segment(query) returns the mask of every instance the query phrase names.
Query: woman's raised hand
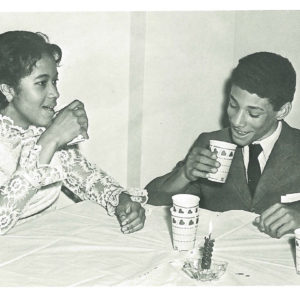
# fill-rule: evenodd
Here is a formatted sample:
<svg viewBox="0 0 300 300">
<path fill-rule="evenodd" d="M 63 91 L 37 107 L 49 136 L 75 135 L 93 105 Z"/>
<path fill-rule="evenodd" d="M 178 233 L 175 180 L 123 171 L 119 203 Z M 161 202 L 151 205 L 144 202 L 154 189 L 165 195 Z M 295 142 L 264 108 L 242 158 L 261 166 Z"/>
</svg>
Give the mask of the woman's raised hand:
<svg viewBox="0 0 300 300">
<path fill-rule="evenodd" d="M 81 134 L 84 138 L 88 139 L 88 133 L 87 135 L 88 125 L 88 120 L 84 106 L 82 102 L 78 100 L 75 100 L 69 104 L 59 111 L 54 119 L 45 132 L 45 134 L 50 134 L 55 140 L 58 148 L 66 144 Z"/>
</svg>

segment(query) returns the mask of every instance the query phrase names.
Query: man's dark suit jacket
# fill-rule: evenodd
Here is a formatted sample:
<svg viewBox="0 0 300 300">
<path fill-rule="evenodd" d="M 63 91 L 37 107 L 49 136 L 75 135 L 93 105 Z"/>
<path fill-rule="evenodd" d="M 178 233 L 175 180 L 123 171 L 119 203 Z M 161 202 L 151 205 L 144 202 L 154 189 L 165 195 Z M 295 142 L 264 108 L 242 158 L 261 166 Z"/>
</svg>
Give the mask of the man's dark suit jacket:
<svg viewBox="0 0 300 300">
<path fill-rule="evenodd" d="M 195 194 L 200 196 L 200 207 L 215 211 L 239 210 L 243 210 L 261 213 L 272 205 L 280 201 L 282 195 L 300 192 L 300 130 L 290 127 L 287 123 L 283 122 L 282 131 L 271 153 L 257 186 L 253 199 L 250 194 L 246 178 L 246 174 L 241 147 L 237 147 L 228 176 L 225 184 L 208 181 L 207 179 L 200 179 L 190 184 L 185 193 Z M 193 146 L 197 145 L 203 147 L 208 148 L 210 139 L 232 142 L 230 134 L 230 129 L 225 129 L 209 133 L 203 133 L 198 137 Z M 300 203 L 289 204 L 300 209 Z M 180 161 L 177 166 L 183 165 Z"/>
</svg>

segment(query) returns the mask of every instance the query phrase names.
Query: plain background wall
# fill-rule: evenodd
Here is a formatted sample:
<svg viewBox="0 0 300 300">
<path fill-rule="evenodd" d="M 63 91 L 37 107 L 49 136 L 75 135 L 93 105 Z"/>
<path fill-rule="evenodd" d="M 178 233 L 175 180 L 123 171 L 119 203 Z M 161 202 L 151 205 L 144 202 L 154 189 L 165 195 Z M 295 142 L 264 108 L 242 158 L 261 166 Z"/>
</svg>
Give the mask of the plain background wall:
<svg viewBox="0 0 300 300">
<path fill-rule="evenodd" d="M 63 50 L 63 57 L 58 84 L 61 94 L 60 107 L 77 98 L 84 101 L 90 122 L 89 130 L 90 140 L 82 143 L 80 147 L 89 160 L 95 163 L 114 177 L 123 185 L 142 187 L 152 179 L 169 171 L 185 154 L 200 132 L 219 129 L 224 100 L 224 86 L 227 78 L 240 57 L 256 51 L 273 51 L 288 57 L 300 75 L 300 11 L 195 11 L 191 12 L 152 12 L 32 13 L 0 13 L 0 32 L 19 29 L 45 32 L 49 36 L 51 41 L 60 45 Z M 287 121 L 292 125 L 300 128 L 300 106 L 299 91 L 297 90 L 293 110 Z M 299 77 L 296 84 L 300 87 Z"/>
</svg>

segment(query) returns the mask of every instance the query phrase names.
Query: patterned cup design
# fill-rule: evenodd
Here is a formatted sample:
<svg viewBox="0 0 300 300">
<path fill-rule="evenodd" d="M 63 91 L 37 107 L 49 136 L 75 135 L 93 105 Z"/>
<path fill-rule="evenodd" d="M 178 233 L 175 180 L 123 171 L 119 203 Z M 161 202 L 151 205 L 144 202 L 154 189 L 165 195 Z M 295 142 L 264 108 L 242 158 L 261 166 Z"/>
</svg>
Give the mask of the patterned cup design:
<svg viewBox="0 0 300 300">
<path fill-rule="evenodd" d="M 184 216 L 188 217 L 197 216 L 199 215 L 199 207 L 197 206 L 189 208 L 181 207 L 182 206 L 173 205 L 172 210 L 171 208 L 171 212 L 173 215 L 180 216 Z"/>
<path fill-rule="evenodd" d="M 198 215 L 192 217 L 180 216 L 172 214 L 171 217 L 172 223 L 172 227 L 173 249 L 181 251 L 185 250 L 189 250 L 193 249 L 195 243 L 197 230 L 199 221 L 199 219 Z M 171 208 L 171 214 L 173 209 L 174 208 Z"/>
<path fill-rule="evenodd" d="M 299 228 L 294 231 L 295 235 L 295 242 L 296 258 L 296 270 L 297 274 L 299 274 L 300 276 L 300 228 Z"/>
<path fill-rule="evenodd" d="M 175 224 L 180 227 L 180 226 L 187 227 L 192 226 L 192 227 L 198 224 L 199 219 L 198 217 L 194 218 L 183 218 L 175 216 L 172 216 L 172 224 Z"/>
<path fill-rule="evenodd" d="M 199 216 L 198 214 L 190 216 L 190 215 L 183 214 L 181 215 L 173 212 L 174 207 L 170 207 L 171 215 L 172 224 L 178 227 L 189 227 L 198 226 Z M 198 211 L 199 213 L 199 210 Z"/>
<path fill-rule="evenodd" d="M 232 160 L 234 156 L 236 145 L 230 143 L 219 141 L 214 140 L 210 140 L 210 150 L 215 153 L 216 153 L 217 157 L 217 159 L 220 163 L 221 165 L 216 173 L 209 173 L 209 175 L 208 180 L 213 181 L 221 183 L 225 183 L 228 175 Z"/>
</svg>

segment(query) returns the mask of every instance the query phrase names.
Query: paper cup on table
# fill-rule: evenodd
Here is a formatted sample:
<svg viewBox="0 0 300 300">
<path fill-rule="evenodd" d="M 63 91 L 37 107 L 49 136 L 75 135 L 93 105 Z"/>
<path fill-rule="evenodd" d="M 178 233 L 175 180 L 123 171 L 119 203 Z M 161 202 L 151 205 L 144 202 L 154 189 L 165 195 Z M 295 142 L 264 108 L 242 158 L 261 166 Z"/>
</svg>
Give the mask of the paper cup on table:
<svg viewBox="0 0 300 300">
<path fill-rule="evenodd" d="M 217 156 L 217 161 L 221 164 L 216 173 L 209 173 L 209 175 L 208 180 L 217 182 L 221 183 L 225 183 L 226 180 L 228 175 L 232 160 L 234 156 L 235 150 L 237 146 L 234 144 L 216 140 L 210 140 L 210 150 L 216 154 Z"/>
<path fill-rule="evenodd" d="M 191 216 L 182 216 L 174 215 L 172 212 L 172 207 L 171 209 L 172 228 L 173 248 L 176 250 L 182 251 L 189 250 L 193 249 L 195 244 L 196 236 L 198 225 L 199 217 L 198 215 L 190 217 Z"/>
<path fill-rule="evenodd" d="M 294 231 L 295 237 L 295 250 L 296 256 L 295 254 L 296 258 L 296 270 L 297 274 L 299 274 L 300 276 L 300 228 L 299 228 Z"/>
<path fill-rule="evenodd" d="M 199 203 L 200 199 L 198 196 L 189 194 L 177 194 L 172 196 L 173 206 L 170 210 L 171 210 L 172 226 L 173 248 L 180 251 L 185 250 L 189 250 L 193 249 L 195 242 L 197 229 L 198 225 L 199 215 Z"/>
</svg>

